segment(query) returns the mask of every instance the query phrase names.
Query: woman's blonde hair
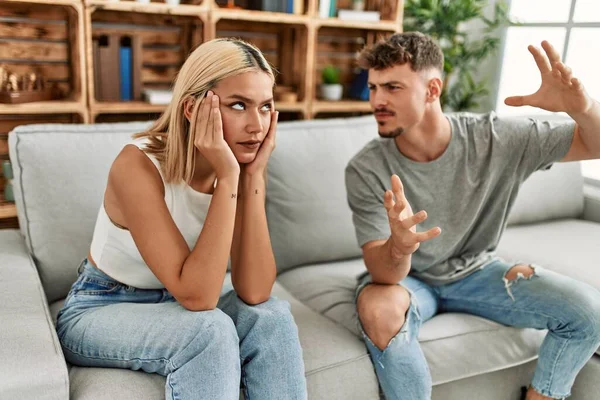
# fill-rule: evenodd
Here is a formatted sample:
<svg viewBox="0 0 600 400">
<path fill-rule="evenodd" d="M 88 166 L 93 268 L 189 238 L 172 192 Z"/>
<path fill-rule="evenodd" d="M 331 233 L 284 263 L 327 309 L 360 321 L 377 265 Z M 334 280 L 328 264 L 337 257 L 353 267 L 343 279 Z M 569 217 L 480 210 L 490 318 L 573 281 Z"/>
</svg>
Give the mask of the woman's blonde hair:
<svg viewBox="0 0 600 400">
<path fill-rule="evenodd" d="M 235 75 L 258 70 L 263 71 L 268 74 L 274 79 L 273 70 L 261 52 L 255 46 L 238 39 L 222 38 L 209 41 L 202 44 L 191 53 L 179 71 L 174 83 L 172 100 L 158 120 L 145 132 L 134 135 L 134 138 L 149 138 L 143 151 L 156 157 L 160 164 L 165 181 L 170 182 L 184 181 L 190 183 L 193 176 L 196 154 L 194 143 L 196 139 L 189 134 L 190 124 L 184 113 L 185 101 L 191 97 L 198 101 L 205 97 L 206 93 L 221 80 Z"/>
</svg>

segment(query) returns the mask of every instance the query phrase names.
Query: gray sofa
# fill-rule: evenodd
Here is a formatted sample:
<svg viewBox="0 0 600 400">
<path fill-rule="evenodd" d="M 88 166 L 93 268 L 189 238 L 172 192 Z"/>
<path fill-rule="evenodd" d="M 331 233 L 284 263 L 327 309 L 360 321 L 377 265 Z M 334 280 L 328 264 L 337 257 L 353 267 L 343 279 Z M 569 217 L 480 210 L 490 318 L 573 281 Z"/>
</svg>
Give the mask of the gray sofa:
<svg viewBox="0 0 600 400">
<path fill-rule="evenodd" d="M 17 127 L 9 136 L 20 230 L 0 230 L 0 399 L 111 399 L 164 399 L 164 377 L 133 371 L 68 366 L 65 362 L 54 329 L 54 319 L 76 275 L 77 265 L 86 256 L 111 161 L 132 133 L 142 130 L 147 123 L 82 125 L 36 125 Z M 368 354 L 358 335 L 353 301 L 354 277 L 364 269 L 346 201 L 343 175 L 346 163 L 367 141 L 376 136 L 376 124 L 371 117 L 280 123 L 278 145 L 270 161 L 267 209 L 272 241 L 280 273 L 273 294 L 290 302 L 298 327 L 303 348 L 310 399 L 379 399 L 378 385 Z M 510 259 L 533 262 L 600 287 L 598 260 L 600 232 L 600 195 L 591 188 L 585 197 L 579 164 L 557 164 L 549 171 L 537 173 L 526 182 L 511 216 L 510 225 L 499 247 L 499 253 Z M 518 400 L 520 387 L 529 383 L 544 331 L 513 329 L 474 316 L 443 313 L 424 324 L 419 338 L 430 366 L 434 384 L 434 400 Z M 575 400 L 600 399 L 600 356 L 597 352 L 582 371 L 573 390 Z"/>
</svg>

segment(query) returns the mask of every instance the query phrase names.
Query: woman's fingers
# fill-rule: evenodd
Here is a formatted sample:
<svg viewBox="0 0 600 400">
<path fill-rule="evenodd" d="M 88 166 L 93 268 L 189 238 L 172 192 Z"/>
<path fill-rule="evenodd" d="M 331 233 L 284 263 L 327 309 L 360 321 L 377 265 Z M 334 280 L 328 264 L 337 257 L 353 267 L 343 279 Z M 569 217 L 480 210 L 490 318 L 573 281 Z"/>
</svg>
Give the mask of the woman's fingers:
<svg viewBox="0 0 600 400">
<path fill-rule="evenodd" d="M 217 95 L 216 99 L 213 103 L 213 136 L 215 141 L 219 142 L 224 140 L 221 113 L 220 115 L 219 100 Z"/>
<path fill-rule="evenodd" d="M 209 115 L 207 121 L 207 123 L 205 133 L 205 140 L 210 143 L 214 143 L 215 142 L 214 127 L 214 104 L 216 96 L 212 96 L 207 103 L 208 103 L 209 107 L 208 109 Z"/>
</svg>

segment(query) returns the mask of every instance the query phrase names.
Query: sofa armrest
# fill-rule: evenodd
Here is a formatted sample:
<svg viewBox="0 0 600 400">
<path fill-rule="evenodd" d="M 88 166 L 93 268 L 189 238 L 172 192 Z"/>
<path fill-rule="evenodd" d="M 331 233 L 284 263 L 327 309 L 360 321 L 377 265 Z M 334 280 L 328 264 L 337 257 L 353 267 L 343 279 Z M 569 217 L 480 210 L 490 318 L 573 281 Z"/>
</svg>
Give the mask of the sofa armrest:
<svg viewBox="0 0 600 400">
<path fill-rule="evenodd" d="M 48 307 L 46 297 L 36 268 L 27 250 L 19 231 L 15 230 L 0 230 L 0 360 L 0 399 L 69 399 L 68 370 Z"/>
<path fill-rule="evenodd" d="M 600 223 L 600 188 L 589 184 L 584 187 L 584 210 L 583 219 L 590 221 L 596 222 Z"/>
</svg>

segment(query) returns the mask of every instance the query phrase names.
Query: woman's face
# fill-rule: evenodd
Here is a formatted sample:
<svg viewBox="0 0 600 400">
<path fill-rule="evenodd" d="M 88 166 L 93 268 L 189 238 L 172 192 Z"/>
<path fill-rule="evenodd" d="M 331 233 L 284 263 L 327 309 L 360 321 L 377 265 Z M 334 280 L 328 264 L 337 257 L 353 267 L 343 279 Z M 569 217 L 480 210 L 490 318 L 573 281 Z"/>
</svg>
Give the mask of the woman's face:
<svg viewBox="0 0 600 400">
<path fill-rule="evenodd" d="M 250 163 L 254 160 L 261 145 L 267 134 L 270 127 L 271 115 L 274 106 L 273 101 L 273 79 L 266 73 L 262 71 L 253 71 L 230 77 L 219 81 L 217 85 L 211 89 L 219 98 L 220 108 L 222 119 L 224 139 L 231 149 L 238 162 L 242 164 Z"/>
</svg>

